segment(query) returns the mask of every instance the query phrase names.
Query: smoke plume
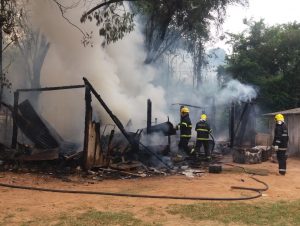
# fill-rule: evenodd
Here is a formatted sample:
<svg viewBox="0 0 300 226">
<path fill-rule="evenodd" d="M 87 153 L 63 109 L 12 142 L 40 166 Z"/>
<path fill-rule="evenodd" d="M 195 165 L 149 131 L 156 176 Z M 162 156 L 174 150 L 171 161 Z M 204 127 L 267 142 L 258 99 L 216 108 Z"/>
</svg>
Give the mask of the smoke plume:
<svg viewBox="0 0 300 226">
<path fill-rule="evenodd" d="M 157 117 L 165 117 L 163 112 L 166 105 L 164 98 L 164 91 L 161 87 L 155 86 L 150 82 L 160 73 L 155 68 L 142 64 L 145 57 L 145 52 L 143 46 L 143 37 L 138 28 L 119 42 L 110 45 L 104 49 L 100 45 L 101 42 L 97 34 L 97 27 L 93 27 L 92 23 L 84 25 L 84 29 L 90 30 L 94 30 L 94 47 L 85 47 L 81 44 L 82 34 L 63 19 L 58 8 L 52 2 L 46 1 L 36 1 L 32 4 L 33 14 L 33 24 L 40 29 L 47 37 L 51 45 L 42 70 L 42 86 L 55 86 L 79 84 L 83 84 L 82 77 L 86 77 L 91 83 L 107 104 L 115 115 L 117 115 L 125 125 L 130 118 L 136 127 L 140 128 L 146 125 L 146 102 L 148 98 L 152 98 Z M 53 123 L 55 127 L 67 134 L 68 136 L 78 134 L 78 129 L 83 128 L 84 122 L 84 92 L 76 90 L 74 91 L 63 91 L 50 93 L 42 93 L 40 100 L 40 109 L 43 115 Z M 78 7 L 71 10 L 66 16 L 74 23 L 81 27 L 83 27 L 79 20 L 83 12 L 83 8 Z M 94 98 L 93 105 L 100 113 L 102 122 L 107 124 L 111 121 L 100 105 Z M 72 125 L 72 128 L 68 129 L 68 125 Z M 55 107 L 51 108 L 52 103 Z M 71 133 L 75 130 L 75 134 Z"/>
<path fill-rule="evenodd" d="M 216 79 L 204 80 L 198 91 L 193 90 L 191 75 L 186 74 L 186 80 L 179 76 L 175 79 L 179 72 L 175 72 L 172 81 L 166 86 L 161 82 L 167 73 L 164 65 L 145 65 L 146 52 L 143 46 L 144 40 L 141 30 L 137 24 L 134 31 L 119 41 L 104 48 L 100 46 L 101 41 L 98 35 L 98 30 L 94 23 L 81 24 L 79 21 L 82 14 L 86 9 L 82 6 L 78 6 L 69 11 L 64 15 L 73 23 L 87 31 L 94 31 L 94 47 L 85 47 L 81 44 L 82 33 L 63 18 L 59 9 L 53 1 L 41 0 L 37 1 L 30 1 L 30 15 L 33 26 L 44 34 L 50 43 L 50 48 L 45 59 L 41 75 L 41 87 L 74 85 L 83 84 L 82 77 L 86 77 L 91 83 L 115 115 L 121 120 L 124 125 L 131 119 L 135 128 L 146 128 L 147 99 L 151 99 L 152 103 L 153 115 L 160 122 L 168 121 L 166 116 L 170 116 L 170 122 L 179 122 L 179 106 L 172 103 L 184 103 L 201 106 L 202 110 L 196 110 L 190 113 L 194 124 L 199 118 L 201 112 L 209 109 L 212 105 L 212 98 L 215 105 L 225 105 L 239 98 L 244 100 L 254 98 L 256 94 L 253 88 L 243 85 L 237 81 L 231 80 L 223 87 L 219 87 Z M 84 89 L 62 91 L 44 92 L 40 95 L 39 104 L 39 111 L 64 137 L 82 141 L 84 124 Z M 110 119 L 99 103 L 94 97 L 93 105 L 102 123 L 111 123 Z M 183 67 L 182 63 L 178 62 L 178 68 Z M 20 83 L 16 88 L 24 88 Z M 69 0 L 61 2 L 70 4 Z M 212 76 L 206 71 L 207 77 Z"/>
</svg>

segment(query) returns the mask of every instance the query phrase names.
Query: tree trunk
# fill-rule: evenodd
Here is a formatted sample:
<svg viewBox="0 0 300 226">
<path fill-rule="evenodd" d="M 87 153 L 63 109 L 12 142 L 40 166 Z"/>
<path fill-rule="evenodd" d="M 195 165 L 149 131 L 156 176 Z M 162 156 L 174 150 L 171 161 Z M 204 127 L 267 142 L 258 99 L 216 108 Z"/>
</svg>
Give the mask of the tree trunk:
<svg viewBox="0 0 300 226">
<path fill-rule="evenodd" d="M 3 30 L 2 32 L 3 26 L 3 21 L 1 18 L 0 23 L 0 52 L 1 50 L 0 57 L 0 108 L 1 110 L 1 105 L 3 93 L 4 84 L 3 67 L 3 63 L 2 65 L 3 59 L 3 54 L 2 50 L 3 48 L 2 44 L 3 40 Z M 3 10 L 4 12 L 4 0 L 1 0 L 1 15 L 5 14 L 4 13 Z"/>
<path fill-rule="evenodd" d="M 30 38 L 21 43 L 18 43 L 18 46 L 23 56 L 25 63 L 25 70 L 27 82 L 27 88 L 41 88 L 40 80 L 42 67 L 46 56 L 50 46 L 50 43 L 47 41 L 45 36 L 38 31 L 30 31 Z M 40 92 L 33 92 L 30 96 L 31 103 L 35 108 L 38 107 L 38 101 Z M 35 50 L 32 50 L 32 46 L 34 46 Z"/>
</svg>

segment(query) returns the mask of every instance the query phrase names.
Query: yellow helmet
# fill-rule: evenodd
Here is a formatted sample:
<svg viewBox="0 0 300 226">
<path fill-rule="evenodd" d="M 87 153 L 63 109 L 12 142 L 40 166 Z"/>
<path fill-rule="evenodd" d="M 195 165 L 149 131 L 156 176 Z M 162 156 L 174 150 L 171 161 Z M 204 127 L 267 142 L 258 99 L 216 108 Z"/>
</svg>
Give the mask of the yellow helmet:
<svg viewBox="0 0 300 226">
<path fill-rule="evenodd" d="M 275 121 L 284 121 L 284 116 L 281 114 L 276 114 L 274 118 L 275 118 Z"/>
<path fill-rule="evenodd" d="M 182 107 L 180 111 L 182 113 L 189 113 L 189 109 L 186 107 Z"/>
<path fill-rule="evenodd" d="M 206 114 L 202 114 L 200 117 L 201 120 L 207 120 L 207 115 Z"/>
</svg>

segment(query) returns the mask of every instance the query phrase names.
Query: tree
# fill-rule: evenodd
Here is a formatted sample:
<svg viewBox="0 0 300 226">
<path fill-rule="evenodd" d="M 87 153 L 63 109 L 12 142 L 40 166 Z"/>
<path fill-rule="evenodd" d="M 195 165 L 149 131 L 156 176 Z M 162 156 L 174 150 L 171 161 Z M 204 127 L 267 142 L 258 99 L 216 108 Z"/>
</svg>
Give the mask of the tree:
<svg viewBox="0 0 300 226">
<path fill-rule="evenodd" d="M 7 55 L 10 54 L 14 55 L 13 59 L 18 59 L 18 67 L 23 67 L 20 77 L 24 76 L 25 84 L 26 88 L 40 88 L 40 75 L 43 63 L 50 45 L 45 36 L 38 30 L 34 30 L 28 19 L 29 13 L 26 7 L 28 2 L 18 1 L 1 0 L 1 5 L 4 11 L 3 17 L 4 19 L 2 25 L 3 43 L 6 43 L 6 47 L 2 48 L 1 57 L 1 63 L 3 62 L 4 56 L 4 51 L 9 50 Z M 1 100 L 2 98 L 3 88 L 11 85 L 5 73 L 2 72 L 1 87 Z M 39 93 L 37 91 L 31 95 L 33 104 L 36 105 Z M 7 64 L 11 65 L 14 60 L 12 60 Z M 18 48 L 8 48 L 8 46 Z"/>
<path fill-rule="evenodd" d="M 134 23 L 133 16 L 136 15 L 140 16 L 144 22 L 145 45 L 148 53 L 144 63 L 150 63 L 158 59 L 168 50 L 172 48 L 183 48 L 193 55 L 194 71 L 194 75 L 197 88 L 201 82 L 201 69 L 203 65 L 204 45 L 206 41 L 210 39 L 209 28 L 211 23 L 215 23 L 219 25 L 223 22 L 226 10 L 226 6 L 230 4 L 236 3 L 245 5 L 249 1 L 245 0 L 211 0 L 209 1 L 203 0 L 113 0 L 103 1 L 82 15 L 81 22 L 96 19 L 96 24 L 100 27 L 99 32 L 100 36 L 104 37 L 103 45 L 105 45 L 123 38 L 125 34 L 131 32 L 134 28 Z M 129 2 L 131 7 L 131 12 L 123 2 Z"/>
<path fill-rule="evenodd" d="M 17 46 L 20 53 L 20 58 L 22 63 L 25 80 L 25 88 L 40 88 L 41 86 L 40 80 L 42 67 L 46 56 L 50 47 L 50 44 L 45 36 L 39 30 L 31 28 L 33 27 L 27 18 L 29 13 L 26 13 L 23 17 L 18 20 L 18 26 L 22 32 L 22 36 L 17 38 L 15 42 L 16 46 Z M 38 102 L 38 98 L 41 92 L 32 92 L 31 97 L 32 105 L 37 106 Z"/>
<path fill-rule="evenodd" d="M 296 107 L 300 106 L 299 70 L 300 60 L 300 23 L 292 23 L 272 26 L 270 27 L 266 26 L 263 20 L 257 22 L 249 21 L 245 21 L 249 29 L 239 34 L 230 34 L 230 42 L 233 48 L 232 54 L 227 56 L 227 63 L 226 72 L 243 82 L 251 84 L 257 87 L 259 91 L 258 102 L 263 106 L 275 110 L 279 110 Z"/>
<path fill-rule="evenodd" d="M 10 83 L 6 76 L 6 74 L 4 70 L 3 69 L 3 52 L 14 42 L 16 37 L 14 31 L 18 18 L 22 17 L 22 10 L 18 9 L 16 0 L 0 0 L 0 9 L 1 13 L 0 20 L 0 52 L 1 50 L 0 57 L 0 104 L 1 104 L 3 92 L 3 88 L 6 87 L 10 87 Z M 3 45 L 4 42 L 4 47 Z"/>
</svg>

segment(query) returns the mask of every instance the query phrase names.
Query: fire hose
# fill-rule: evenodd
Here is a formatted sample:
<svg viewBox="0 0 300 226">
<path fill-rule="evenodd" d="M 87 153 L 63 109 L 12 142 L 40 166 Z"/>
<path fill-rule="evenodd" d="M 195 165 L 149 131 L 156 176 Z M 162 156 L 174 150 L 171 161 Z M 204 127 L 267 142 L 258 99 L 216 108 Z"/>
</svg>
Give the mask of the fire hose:
<svg viewBox="0 0 300 226">
<path fill-rule="evenodd" d="M 208 134 L 211 136 L 213 145 L 211 150 L 211 154 L 213 152 L 215 145 L 215 141 L 214 136 L 210 133 Z"/>
<path fill-rule="evenodd" d="M 10 188 L 12 188 L 30 190 L 61 193 L 84 194 L 96 195 L 111 196 L 131 197 L 142 198 L 165 199 L 191 200 L 196 200 L 219 201 L 235 201 L 248 200 L 258 198 L 262 196 L 262 191 L 264 191 L 268 190 L 269 186 L 264 182 L 258 179 L 253 177 L 253 174 L 250 178 L 264 185 L 266 187 L 262 188 L 241 187 L 239 186 L 231 186 L 231 189 L 244 190 L 246 190 L 256 192 L 256 195 L 245 197 L 236 197 L 238 198 L 230 197 L 208 197 L 186 196 L 171 196 L 157 195 L 135 194 L 122 193 L 112 192 L 92 191 L 76 190 L 54 189 L 48 188 L 44 188 L 28 186 L 16 185 L 8 184 L 4 183 L 0 183 L 0 186 Z"/>
</svg>

